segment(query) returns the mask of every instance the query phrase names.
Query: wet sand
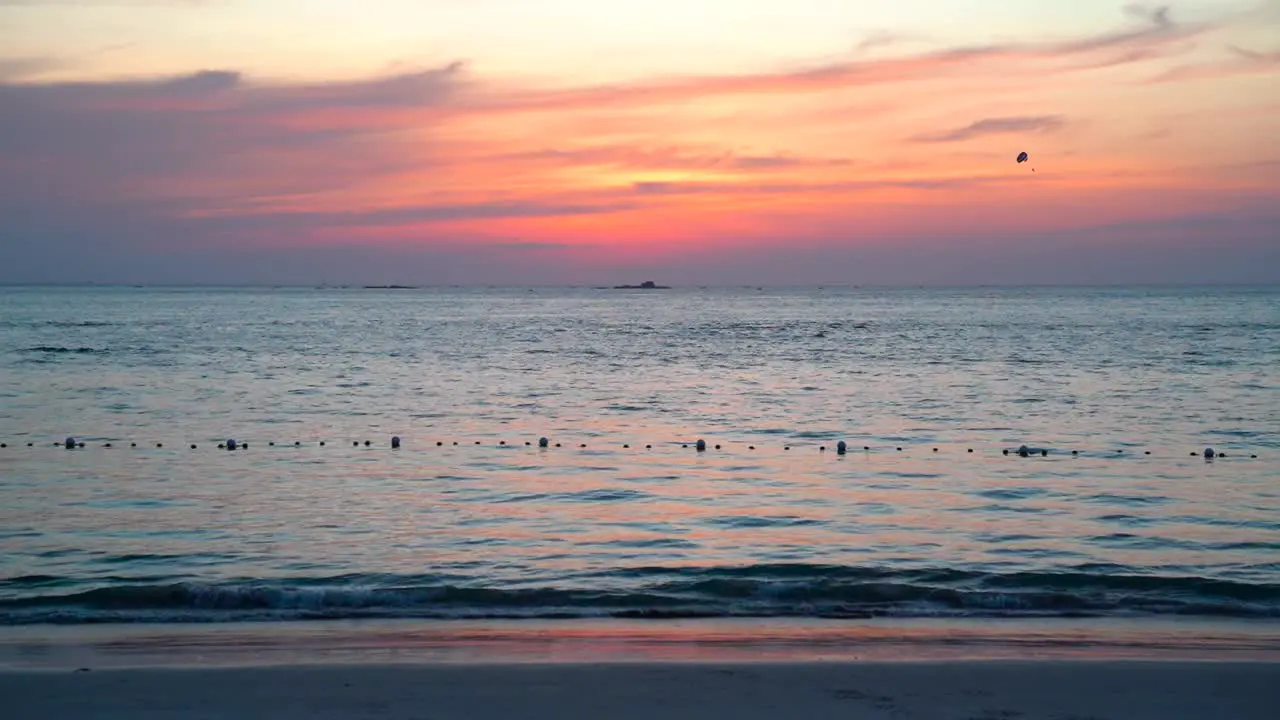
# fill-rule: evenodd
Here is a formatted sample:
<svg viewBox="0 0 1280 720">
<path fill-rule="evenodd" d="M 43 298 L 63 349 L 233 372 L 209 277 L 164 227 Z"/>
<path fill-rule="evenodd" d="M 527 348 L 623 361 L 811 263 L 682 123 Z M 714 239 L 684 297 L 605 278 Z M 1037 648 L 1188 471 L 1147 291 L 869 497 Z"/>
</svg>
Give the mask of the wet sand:
<svg viewBox="0 0 1280 720">
<path fill-rule="evenodd" d="M 1088 661 L 1011 661 L 764 663 L 449 664 L 382 666 L 290 666 L 199 669 L 12 670 L 0 672 L 0 691 L 6 718 L 141 720 L 156 718 L 214 718 L 444 720 L 517 718 L 641 720 L 804 718 L 923 720 L 1195 720 L 1219 718 L 1271 720 L 1280 706 L 1280 662 Z"/>
</svg>

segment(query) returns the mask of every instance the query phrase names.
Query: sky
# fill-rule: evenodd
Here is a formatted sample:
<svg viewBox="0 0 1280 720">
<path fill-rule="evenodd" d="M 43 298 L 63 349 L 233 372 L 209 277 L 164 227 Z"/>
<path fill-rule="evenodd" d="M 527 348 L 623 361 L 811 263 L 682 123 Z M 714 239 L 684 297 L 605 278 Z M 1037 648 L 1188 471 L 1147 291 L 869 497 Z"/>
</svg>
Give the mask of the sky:
<svg viewBox="0 0 1280 720">
<path fill-rule="evenodd" d="M 590 285 L 619 282 L 727 285 L 1280 283 L 1280 0 L 1199 0 L 1153 5 L 1094 0 L 450 0 L 0 0 L 0 283 Z"/>
</svg>

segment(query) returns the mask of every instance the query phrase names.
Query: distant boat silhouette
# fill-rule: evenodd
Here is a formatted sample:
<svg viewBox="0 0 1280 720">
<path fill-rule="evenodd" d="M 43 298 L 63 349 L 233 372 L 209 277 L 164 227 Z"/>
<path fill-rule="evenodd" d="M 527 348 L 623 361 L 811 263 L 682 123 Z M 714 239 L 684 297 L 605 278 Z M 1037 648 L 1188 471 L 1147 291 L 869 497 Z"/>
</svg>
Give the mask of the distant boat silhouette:
<svg viewBox="0 0 1280 720">
<path fill-rule="evenodd" d="M 614 289 L 643 289 L 647 290 L 656 289 L 671 289 L 670 286 L 661 286 L 657 285 L 652 281 L 645 281 L 639 285 L 622 285 L 614 286 Z"/>
</svg>

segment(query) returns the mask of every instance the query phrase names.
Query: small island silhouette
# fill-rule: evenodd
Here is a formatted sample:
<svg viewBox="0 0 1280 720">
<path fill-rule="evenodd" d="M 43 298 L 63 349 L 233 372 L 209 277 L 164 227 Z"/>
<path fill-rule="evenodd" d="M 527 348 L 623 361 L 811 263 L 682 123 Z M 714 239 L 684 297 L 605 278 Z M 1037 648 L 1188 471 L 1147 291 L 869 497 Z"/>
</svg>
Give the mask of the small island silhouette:
<svg viewBox="0 0 1280 720">
<path fill-rule="evenodd" d="M 617 285 L 612 289 L 643 289 L 647 290 L 656 289 L 671 289 L 670 286 L 661 286 L 657 285 L 652 281 L 645 281 L 638 285 Z"/>
</svg>

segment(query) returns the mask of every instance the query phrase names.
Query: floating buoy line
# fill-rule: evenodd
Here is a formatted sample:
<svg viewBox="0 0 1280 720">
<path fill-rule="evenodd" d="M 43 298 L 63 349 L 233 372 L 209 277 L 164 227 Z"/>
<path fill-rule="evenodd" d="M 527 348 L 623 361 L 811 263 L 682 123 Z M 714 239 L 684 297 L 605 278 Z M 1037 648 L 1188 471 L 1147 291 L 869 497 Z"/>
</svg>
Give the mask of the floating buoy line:
<svg viewBox="0 0 1280 720">
<path fill-rule="evenodd" d="M 744 442 L 708 444 L 705 439 L 659 443 L 635 444 L 629 443 L 589 446 L 584 442 L 554 442 L 545 436 L 535 440 L 508 443 L 504 440 L 490 441 L 488 446 L 500 448 L 536 447 L 541 450 L 564 448 L 584 450 L 606 448 L 650 451 L 668 449 L 692 450 L 699 454 L 712 453 L 768 451 L 769 446 Z M 1058 456 L 1123 457 L 1127 456 L 1152 457 L 1151 450 L 1136 451 L 1119 447 L 1110 451 L 1068 450 L 1021 445 L 1016 448 L 999 448 L 1000 455 L 1024 458 Z M 830 450 L 834 455 L 845 456 L 854 453 L 903 453 L 919 449 L 915 447 L 862 445 L 858 448 L 841 439 L 833 445 L 808 443 L 779 445 L 784 452 L 803 449 L 825 454 Z M 214 447 L 223 451 L 249 451 L 250 443 L 229 438 L 213 444 L 187 443 L 166 446 L 164 442 L 140 443 L 135 441 L 126 443 L 128 449 L 148 449 L 185 448 L 192 450 Z M 111 449 L 117 447 L 116 442 L 106 441 L 89 443 L 74 437 L 51 443 L 53 447 L 68 450 Z M 1207 460 L 1237 458 L 1258 459 L 1256 452 L 1223 452 L 1210 447 L 1189 452 L 1190 457 L 1202 457 Z M 365 440 L 351 440 L 351 447 L 361 449 L 386 448 L 400 452 L 405 446 L 400 436 L 392 436 L 386 444 Z M 284 448 L 329 447 L 325 440 L 304 442 L 297 440 L 283 443 L 272 441 L 265 442 L 266 448 Z M 421 449 L 426 450 L 449 447 L 484 446 L 486 442 L 478 439 L 469 443 L 456 440 L 427 442 Z M 979 454 L 974 447 L 966 447 L 962 450 L 945 448 L 967 456 Z M 931 456 L 943 454 L 943 446 L 930 446 L 926 451 Z M 36 441 L 26 441 L 25 448 L 36 448 Z M 0 449 L 10 449 L 10 443 L 2 442 Z M 13 443 L 15 450 L 24 443 Z M 265 444 L 255 442 L 254 448 Z M 39 444 L 47 448 L 47 441 Z M 127 447 L 122 441 L 118 447 Z"/>
</svg>

